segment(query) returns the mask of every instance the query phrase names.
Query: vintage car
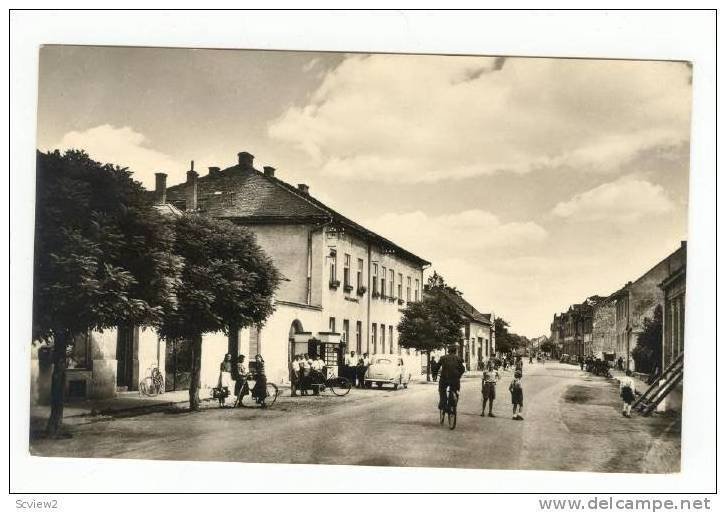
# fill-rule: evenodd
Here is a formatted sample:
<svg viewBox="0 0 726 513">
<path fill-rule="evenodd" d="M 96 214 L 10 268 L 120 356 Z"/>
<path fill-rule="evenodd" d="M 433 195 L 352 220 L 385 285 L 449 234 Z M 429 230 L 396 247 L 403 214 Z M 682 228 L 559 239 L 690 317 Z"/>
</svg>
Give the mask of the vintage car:
<svg viewBox="0 0 726 513">
<path fill-rule="evenodd" d="M 392 384 L 394 389 L 398 389 L 399 385 L 406 389 L 411 379 L 411 373 L 404 363 L 404 361 L 399 355 L 389 354 L 377 354 L 370 357 L 370 364 L 364 378 L 365 386 L 369 389 L 374 383 L 380 388 L 384 384 Z"/>
</svg>

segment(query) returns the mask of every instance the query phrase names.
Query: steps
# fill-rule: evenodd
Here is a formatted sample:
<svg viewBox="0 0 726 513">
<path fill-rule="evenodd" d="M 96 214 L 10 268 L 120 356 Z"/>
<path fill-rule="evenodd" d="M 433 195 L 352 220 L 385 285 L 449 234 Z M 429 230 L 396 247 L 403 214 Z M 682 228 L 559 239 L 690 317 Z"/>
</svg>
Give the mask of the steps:
<svg viewBox="0 0 726 513">
<path fill-rule="evenodd" d="M 645 416 L 650 415 L 665 398 L 683 379 L 683 352 L 681 352 L 677 358 L 657 377 L 646 391 L 636 399 L 632 406 L 633 410 Z"/>
</svg>

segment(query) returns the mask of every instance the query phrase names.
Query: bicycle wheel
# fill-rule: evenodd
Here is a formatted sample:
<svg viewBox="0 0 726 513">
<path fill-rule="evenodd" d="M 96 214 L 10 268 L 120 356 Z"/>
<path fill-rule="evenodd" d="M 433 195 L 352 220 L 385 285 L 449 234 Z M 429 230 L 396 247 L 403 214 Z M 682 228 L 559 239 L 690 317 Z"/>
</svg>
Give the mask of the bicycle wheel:
<svg viewBox="0 0 726 513">
<path fill-rule="evenodd" d="M 277 397 L 279 393 L 278 388 L 274 383 L 270 383 L 268 382 L 266 386 L 267 397 L 261 401 L 261 407 L 269 407 L 273 405 L 276 401 Z"/>
<path fill-rule="evenodd" d="M 153 382 L 152 378 L 146 377 L 143 381 L 139 383 L 139 390 L 145 395 L 150 397 L 157 396 L 158 392 L 157 388 Z"/>
<path fill-rule="evenodd" d="M 439 411 L 440 417 L 440 424 L 443 425 L 445 418 L 445 411 L 444 409 L 440 409 Z"/>
<path fill-rule="evenodd" d="M 452 393 L 450 393 L 449 398 L 448 424 L 450 430 L 452 430 L 456 427 L 457 415 L 457 397 Z"/>
<path fill-rule="evenodd" d="M 337 377 L 329 380 L 326 384 L 332 391 L 335 395 L 339 396 L 343 396 L 347 395 L 350 391 L 352 387 L 351 382 L 347 379 L 343 377 Z"/>
</svg>

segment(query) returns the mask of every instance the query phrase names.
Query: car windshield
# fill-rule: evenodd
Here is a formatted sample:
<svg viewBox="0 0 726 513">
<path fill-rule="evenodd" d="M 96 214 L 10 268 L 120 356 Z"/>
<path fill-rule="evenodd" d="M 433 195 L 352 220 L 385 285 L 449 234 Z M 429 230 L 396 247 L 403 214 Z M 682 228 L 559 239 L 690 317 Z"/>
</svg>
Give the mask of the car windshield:
<svg viewBox="0 0 726 513">
<path fill-rule="evenodd" d="M 392 363 L 390 359 L 381 358 L 377 358 L 375 363 L 382 364 L 388 364 Z"/>
</svg>

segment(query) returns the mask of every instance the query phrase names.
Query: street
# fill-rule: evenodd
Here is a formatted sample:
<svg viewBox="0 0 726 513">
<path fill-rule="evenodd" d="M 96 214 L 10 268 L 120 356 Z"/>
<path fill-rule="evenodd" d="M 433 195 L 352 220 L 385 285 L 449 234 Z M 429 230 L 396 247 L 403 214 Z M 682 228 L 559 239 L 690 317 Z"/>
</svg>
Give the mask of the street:
<svg viewBox="0 0 726 513">
<path fill-rule="evenodd" d="M 574 366 L 551 362 L 544 364 L 524 364 L 524 422 L 512 421 L 508 387 L 512 371 L 503 371 L 495 403 L 495 418 L 481 417 L 480 375 L 463 378 L 457 428 L 452 431 L 438 423 L 436 383 L 412 383 L 408 389 L 351 390 L 349 396 L 337 397 L 328 392 L 319 397 L 290 398 L 288 390 L 271 409 L 220 409 L 208 402 L 202 412 L 192 414 L 179 409 L 131 417 L 106 419 L 67 427 L 73 438 L 58 440 L 31 440 L 31 454 L 43 456 L 88 457 L 251 462 L 340 464 L 352 465 L 560 470 L 602 472 L 678 472 L 680 463 L 680 418 L 663 416 L 625 418 L 620 415 L 617 385 L 603 378 L 594 377 Z"/>
</svg>

